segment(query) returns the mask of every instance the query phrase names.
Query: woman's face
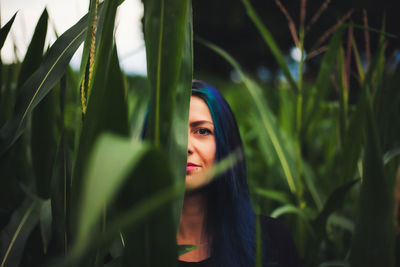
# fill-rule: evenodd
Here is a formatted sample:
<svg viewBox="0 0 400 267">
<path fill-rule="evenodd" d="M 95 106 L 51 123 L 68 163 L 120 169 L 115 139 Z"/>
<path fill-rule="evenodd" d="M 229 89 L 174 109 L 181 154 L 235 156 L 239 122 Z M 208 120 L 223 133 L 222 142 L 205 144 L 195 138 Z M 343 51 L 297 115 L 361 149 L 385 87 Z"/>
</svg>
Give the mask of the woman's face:
<svg viewBox="0 0 400 267">
<path fill-rule="evenodd" d="M 196 96 L 192 96 L 190 101 L 189 120 L 188 147 L 188 151 L 186 173 L 186 187 L 192 189 L 198 188 L 206 183 L 209 177 L 208 172 L 213 165 L 216 152 L 215 130 L 211 114 L 205 102 L 200 98 Z"/>
</svg>

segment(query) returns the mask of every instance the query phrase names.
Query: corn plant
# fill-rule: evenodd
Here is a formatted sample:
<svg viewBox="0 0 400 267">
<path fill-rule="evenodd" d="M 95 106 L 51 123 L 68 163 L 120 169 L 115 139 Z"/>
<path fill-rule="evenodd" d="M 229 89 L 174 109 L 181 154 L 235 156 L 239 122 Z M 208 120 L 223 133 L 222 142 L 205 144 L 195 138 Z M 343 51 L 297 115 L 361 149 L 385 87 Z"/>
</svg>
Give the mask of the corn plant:
<svg viewBox="0 0 400 267">
<path fill-rule="evenodd" d="M 1 97 L 0 163 L 2 198 L 1 205 L 1 266 L 175 266 L 179 250 L 175 240 L 184 188 L 187 136 L 187 118 L 192 77 L 192 39 L 191 6 L 189 1 L 145 1 L 145 34 L 148 74 L 145 84 L 135 83 L 121 71 L 114 38 L 115 17 L 120 1 L 103 1 L 91 0 L 88 14 L 60 36 L 43 56 L 48 17 L 46 9 L 39 20 L 32 40 L 22 63 L 2 66 Z M 68 65 L 71 57 L 83 42 L 84 46 L 80 71 L 76 74 Z M 14 21 L 15 15 L 0 31 L 0 42 L 2 46 Z M 141 138 L 146 110 L 149 114 L 144 140 Z M 143 94 L 146 88 L 150 93 Z"/>
<path fill-rule="evenodd" d="M 306 55 L 304 43 L 309 26 L 305 26 L 306 1 L 300 1 L 300 21 L 298 29 L 280 0 L 275 1 L 285 15 L 296 46 L 301 52 L 301 58 L 298 64 L 298 79 L 293 77 L 283 55 L 270 32 L 248 0 L 242 0 L 245 9 L 279 65 L 286 80 L 278 89 L 264 88 L 248 75 L 234 58 L 221 48 L 199 37 L 199 41 L 227 60 L 241 77 L 242 87 L 229 90 L 229 85 L 225 92 L 238 114 L 247 114 L 243 118 L 239 115 L 239 122 L 246 127 L 243 131 L 248 157 L 249 177 L 255 210 L 273 217 L 284 217 L 290 225 L 305 266 L 394 266 L 394 183 L 398 167 L 399 125 L 399 92 L 397 88 L 399 67 L 392 71 L 385 55 L 385 40 L 390 34 L 385 33 L 384 25 L 381 30 L 369 29 L 380 34 L 378 49 L 366 68 L 362 66 L 358 49 L 353 37 L 353 25 L 344 23 L 353 11 L 344 15 L 316 44 L 321 45 L 331 36 L 329 44 L 314 48 Z M 324 50 L 319 72 L 314 81 L 304 81 L 303 70 L 308 59 Z M 349 65 L 352 50 L 355 59 L 358 84 L 351 87 L 349 81 L 351 75 Z M 312 18 L 309 25 L 315 23 L 327 7 L 327 0 Z M 352 104 L 349 99 L 349 91 L 358 89 L 359 93 L 357 101 Z M 342 45 L 346 30 L 348 34 L 346 52 Z M 336 88 L 336 99 L 328 98 Z M 368 37 L 368 25 L 363 25 Z M 263 157 L 264 167 L 259 163 Z"/>
</svg>

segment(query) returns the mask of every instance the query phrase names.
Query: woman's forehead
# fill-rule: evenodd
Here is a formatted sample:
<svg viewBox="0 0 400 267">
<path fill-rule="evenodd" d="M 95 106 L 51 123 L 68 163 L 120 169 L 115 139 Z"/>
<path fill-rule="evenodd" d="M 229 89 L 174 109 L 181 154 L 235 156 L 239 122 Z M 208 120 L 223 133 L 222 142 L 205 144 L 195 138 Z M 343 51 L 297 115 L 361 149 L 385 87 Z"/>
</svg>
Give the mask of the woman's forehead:
<svg viewBox="0 0 400 267">
<path fill-rule="evenodd" d="M 211 113 L 207 105 L 204 101 L 204 100 L 199 97 L 195 96 L 192 96 L 191 99 L 190 103 L 189 118 L 190 121 L 197 120 L 208 121 L 212 123 L 213 122 Z"/>
</svg>

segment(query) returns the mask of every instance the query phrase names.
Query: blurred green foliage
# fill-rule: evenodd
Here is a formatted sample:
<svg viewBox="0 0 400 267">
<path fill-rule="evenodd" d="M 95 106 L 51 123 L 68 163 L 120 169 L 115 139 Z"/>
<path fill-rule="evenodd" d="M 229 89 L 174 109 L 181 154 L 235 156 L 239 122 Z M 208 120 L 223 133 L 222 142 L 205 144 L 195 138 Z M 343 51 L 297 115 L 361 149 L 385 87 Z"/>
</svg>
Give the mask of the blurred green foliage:
<svg viewBox="0 0 400 267">
<path fill-rule="evenodd" d="M 190 1 L 144 1 L 148 78 L 128 76 L 121 71 L 113 34 L 115 15 L 119 2 L 107 0 L 102 3 L 92 0 L 88 14 L 67 31 L 45 52 L 44 45 L 48 19 L 46 9 L 42 14 L 23 62 L 10 65 L 1 65 L 0 124 L 0 266 L 177 266 L 176 256 L 192 247 L 178 247 L 175 240 L 184 190 L 184 170 L 186 159 L 187 119 L 193 69 L 192 9 Z M 242 0 L 244 7 L 284 74 L 281 80 L 263 82 L 245 72 L 232 55 L 208 41 L 199 39 L 199 43 L 217 53 L 235 69 L 238 78 L 235 83 L 199 73 L 194 74 L 219 88 L 229 102 L 236 116 L 244 143 L 252 203 L 256 213 L 282 218 L 291 228 L 304 266 L 395 266 L 395 179 L 398 174 L 400 149 L 400 66 L 393 67 L 385 55 L 385 27 L 383 23 L 377 50 L 366 66 L 362 66 L 351 25 L 342 25 L 334 33 L 320 63 L 320 70 L 316 77 L 303 77 L 308 58 L 302 48 L 307 37 L 302 23 L 298 27 L 298 47 L 302 54 L 298 67 L 299 77 L 294 77 L 269 29 L 264 25 L 249 1 Z M 69 69 L 69 60 L 83 41 L 84 53 L 79 73 Z M 14 17 L 0 31 L 0 47 L 5 42 Z M 148 131 L 142 141 L 144 118 L 149 111 Z M 355 102 L 348 99 L 354 87 L 358 89 Z M 353 73 L 349 63 L 353 57 L 358 72 Z M 357 83 L 349 82 L 352 74 Z"/>
</svg>

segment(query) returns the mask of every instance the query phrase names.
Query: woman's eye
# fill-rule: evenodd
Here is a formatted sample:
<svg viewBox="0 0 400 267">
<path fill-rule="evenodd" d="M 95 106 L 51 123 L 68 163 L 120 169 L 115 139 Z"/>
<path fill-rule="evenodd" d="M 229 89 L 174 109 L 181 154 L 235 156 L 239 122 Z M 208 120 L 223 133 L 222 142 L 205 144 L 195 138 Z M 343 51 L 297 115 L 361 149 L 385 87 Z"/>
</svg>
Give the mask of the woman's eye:
<svg viewBox="0 0 400 267">
<path fill-rule="evenodd" d="M 206 128 L 201 128 L 196 131 L 196 132 L 201 135 L 208 135 L 212 134 L 212 131 Z"/>
</svg>

